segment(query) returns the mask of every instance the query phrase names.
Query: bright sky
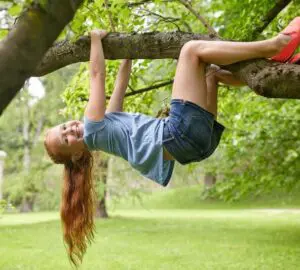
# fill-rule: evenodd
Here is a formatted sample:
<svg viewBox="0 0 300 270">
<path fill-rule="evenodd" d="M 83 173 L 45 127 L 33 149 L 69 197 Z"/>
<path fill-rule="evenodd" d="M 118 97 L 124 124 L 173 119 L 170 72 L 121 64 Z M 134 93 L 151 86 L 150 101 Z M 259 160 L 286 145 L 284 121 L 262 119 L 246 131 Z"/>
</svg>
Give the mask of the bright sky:
<svg viewBox="0 0 300 270">
<path fill-rule="evenodd" d="M 45 90 L 43 85 L 40 80 L 36 77 L 31 77 L 29 80 L 29 85 L 28 90 L 29 88 L 29 94 L 32 96 L 38 98 L 36 99 L 41 99 L 45 94 Z"/>
</svg>

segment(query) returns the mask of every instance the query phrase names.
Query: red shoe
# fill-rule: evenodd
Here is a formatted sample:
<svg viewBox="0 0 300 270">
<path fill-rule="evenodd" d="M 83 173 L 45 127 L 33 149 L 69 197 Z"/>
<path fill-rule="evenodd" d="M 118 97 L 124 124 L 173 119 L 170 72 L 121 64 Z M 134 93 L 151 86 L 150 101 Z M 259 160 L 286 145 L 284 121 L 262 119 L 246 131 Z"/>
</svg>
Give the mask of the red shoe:
<svg viewBox="0 0 300 270">
<path fill-rule="evenodd" d="M 290 59 L 289 60 L 288 62 L 292 64 L 300 64 L 300 53 L 299 53 L 295 55 Z"/>
<path fill-rule="evenodd" d="M 300 44 L 300 17 L 295 17 L 289 24 L 281 33 L 287 35 L 291 36 L 291 40 L 289 42 L 283 49 L 280 53 L 273 57 L 271 59 L 278 62 L 286 62 L 293 54 Z"/>
</svg>

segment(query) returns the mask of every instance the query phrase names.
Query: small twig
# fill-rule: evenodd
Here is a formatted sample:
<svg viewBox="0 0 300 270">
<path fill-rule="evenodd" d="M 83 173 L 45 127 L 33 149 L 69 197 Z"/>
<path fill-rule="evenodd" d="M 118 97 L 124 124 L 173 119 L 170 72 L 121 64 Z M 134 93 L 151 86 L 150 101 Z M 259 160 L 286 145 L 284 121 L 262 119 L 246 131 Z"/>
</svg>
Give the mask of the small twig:
<svg viewBox="0 0 300 270">
<path fill-rule="evenodd" d="M 157 13 L 144 9 L 140 9 L 139 11 L 143 11 L 147 13 L 145 14 L 151 16 L 151 15 L 156 17 L 159 18 L 156 23 L 158 24 L 158 23 L 162 22 L 166 23 L 170 23 L 176 26 L 177 30 L 180 31 L 182 31 L 181 30 L 178 24 L 175 23 L 175 21 L 179 21 L 181 19 L 177 18 L 169 17 L 165 17 Z M 135 16 L 140 17 L 144 17 L 144 15 L 136 14 L 135 15 Z"/>
<path fill-rule="evenodd" d="M 160 18 L 168 22 L 180 21 L 179 20 L 181 19 L 177 18 L 169 17 L 165 17 L 162 15 L 146 9 L 145 9 L 142 8 L 138 10 L 143 11 L 147 13 L 146 15 L 152 15 Z"/>
<path fill-rule="evenodd" d="M 127 93 L 126 92 L 125 97 L 132 96 L 138 94 L 139 94 L 150 91 L 156 89 L 161 88 L 161 87 L 169 85 L 173 83 L 173 80 L 171 80 L 158 84 L 148 87 L 136 90 L 130 89 L 133 91 L 129 93 Z M 106 99 L 109 99 L 110 97 L 111 96 L 107 96 Z"/>
<path fill-rule="evenodd" d="M 200 15 L 200 14 L 195 11 L 188 1 L 184 0 L 177 0 L 180 2 L 192 13 L 198 18 L 208 31 L 211 36 L 220 38 L 218 34 L 208 23 L 204 18 L 204 17 Z"/>
<path fill-rule="evenodd" d="M 156 89 L 161 88 L 161 87 L 169 85 L 173 83 L 173 80 L 171 80 L 158 84 L 148 87 L 137 90 L 136 90 L 133 92 L 125 94 L 125 97 L 134 95 L 139 94 L 150 91 Z"/>
<path fill-rule="evenodd" d="M 173 80 L 170 80 L 168 81 L 151 86 L 139 89 L 138 90 L 134 90 L 131 86 L 127 86 L 130 88 L 131 92 L 125 94 L 125 97 L 132 96 L 138 94 L 139 94 L 150 91 L 156 89 L 161 88 L 161 87 L 169 85 L 173 83 Z M 83 97 L 82 96 L 81 101 L 87 101 L 90 99 Z M 110 96 L 106 96 L 106 99 L 108 100 L 112 97 Z"/>
<path fill-rule="evenodd" d="M 293 0 L 277 0 L 276 2 L 275 0 L 274 6 L 261 18 L 260 23 L 249 36 L 249 40 L 255 40 L 267 27 L 282 10 Z"/>
<path fill-rule="evenodd" d="M 103 1 L 105 2 L 105 7 L 107 10 L 109 19 L 112 32 L 116 32 L 115 26 L 113 20 L 111 10 L 110 12 L 108 0 Z"/>
<path fill-rule="evenodd" d="M 135 91 L 131 85 L 128 85 L 128 87 L 132 92 L 136 92 Z"/>
</svg>

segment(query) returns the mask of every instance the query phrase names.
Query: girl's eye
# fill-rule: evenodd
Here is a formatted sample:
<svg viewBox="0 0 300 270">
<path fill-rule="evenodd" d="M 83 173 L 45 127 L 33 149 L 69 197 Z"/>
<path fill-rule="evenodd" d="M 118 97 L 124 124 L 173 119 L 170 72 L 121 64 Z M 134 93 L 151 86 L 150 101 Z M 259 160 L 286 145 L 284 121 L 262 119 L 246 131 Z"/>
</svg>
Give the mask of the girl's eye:
<svg viewBox="0 0 300 270">
<path fill-rule="evenodd" d="M 66 125 L 64 123 L 63 128 L 64 131 L 66 129 Z"/>
</svg>

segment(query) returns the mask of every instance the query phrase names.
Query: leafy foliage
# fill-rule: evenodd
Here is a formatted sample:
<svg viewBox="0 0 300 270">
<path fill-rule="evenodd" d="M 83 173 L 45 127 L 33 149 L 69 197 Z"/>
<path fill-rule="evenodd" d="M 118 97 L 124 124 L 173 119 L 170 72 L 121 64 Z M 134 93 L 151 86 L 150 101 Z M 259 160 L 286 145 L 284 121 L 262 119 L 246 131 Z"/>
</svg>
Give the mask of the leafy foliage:
<svg viewBox="0 0 300 270">
<path fill-rule="evenodd" d="M 36 99 L 30 95 L 25 87 L 10 105 L 0 119 L 0 130 L 1 134 L 0 141 L 0 148 L 9 154 L 5 160 L 4 183 L 4 196 L 7 201 L 17 207 L 29 202 L 31 202 L 36 209 L 53 209 L 58 207 L 58 195 L 57 183 L 53 183 L 52 177 L 47 176 L 48 168 L 51 163 L 47 160 L 43 158 L 44 152 L 43 144 L 44 130 L 50 126 L 56 125 L 58 121 L 66 121 L 58 111 L 64 106 L 62 102 L 58 97 L 60 92 L 65 88 L 66 82 L 76 68 L 76 65 L 49 75 L 42 80 L 46 91 L 46 96 L 41 99 Z M 30 165 L 28 169 L 24 167 L 25 146 L 29 148 Z M 24 138 L 24 119 L 29 122 L 28 129 L 29 140 Z M 25 108 L 27 107 L 29 111 L 27 115 Z M 51 173 L 57 177 L 57 173 L 53 172 Z"/>
<path fill-rule="evenodd" d="M 4 200 L 0 200 L 0 218 L 1 216 L 4 211 L 6 207 L 6 201 Z"/>
</svg>

